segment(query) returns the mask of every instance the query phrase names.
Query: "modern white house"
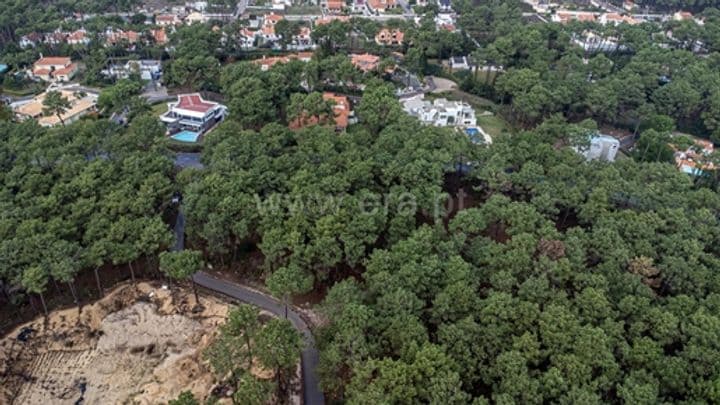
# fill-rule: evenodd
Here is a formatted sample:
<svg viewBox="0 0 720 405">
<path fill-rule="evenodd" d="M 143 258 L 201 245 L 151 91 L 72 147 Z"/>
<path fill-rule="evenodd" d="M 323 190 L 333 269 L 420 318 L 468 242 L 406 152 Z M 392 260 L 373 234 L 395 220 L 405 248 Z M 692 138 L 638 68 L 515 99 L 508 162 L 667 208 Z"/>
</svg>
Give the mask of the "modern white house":
<svg viewBox="0 0 720 405">
<path fill-rule="evenodd" d="M 449 101 L 443 98 L 436 99 L 432 102 L 424 100 L 423 95 L 420 95 L 402 100 L 403 108 L 409 115 L 417 117 L 424 124 L 444 127 L 448 126 L 463 127 L 476 127 L 476 122 L 475 112 L 469 104 L 459 101 Z"/>
<path fill-rule="evenodd" d="M 614 162 L 620 146 L 619 140 L 611 136 L 600 134 L 595 134 L 591 136 L 589 146 L 575 148 L 576 151 L 585 157 L 587 161 L 594 160 L 601 160 L 610 162 Z"/>
<path fill-rule="evenodd" d="M 162 73 L 162 65 L 160 61 L 156 60 L 131 60 L 123 64 L 114 64 L 103 70 L 101 73 L 107 77 L 118 79 L 127 78 L 133 73 L 135 72 L 139 74 L 142 80 L 158 80 Z"/>
<path fill-rule="evenodd" d="M 168 103 L 168 111 L 160 116 L 160 120 L 166 124 L 169 132 L 190 131 L 201 134 L 207 131 L 223 120 L 226 116 L 228 111 L 226 106 L 215 102 L 204 100 L 198 92 L 191 94 L 187 94 L 179 95 L 177 101 Z"/>
</svg>

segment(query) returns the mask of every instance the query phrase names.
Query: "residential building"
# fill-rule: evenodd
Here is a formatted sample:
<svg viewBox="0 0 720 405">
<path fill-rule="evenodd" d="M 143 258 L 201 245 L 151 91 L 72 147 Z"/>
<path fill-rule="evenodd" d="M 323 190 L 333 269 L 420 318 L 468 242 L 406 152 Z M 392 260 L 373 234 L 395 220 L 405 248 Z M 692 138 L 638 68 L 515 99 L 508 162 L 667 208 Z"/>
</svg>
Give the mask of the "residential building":
<svg viewBox="0 0 720 405">
<path fill-rule="evenodd" d="M 588 146 L 575 148 L 576 151 L 585 157 L 587 161 L 594 160 L 601 160 L 610 162 L 614 162 L 620 146 L 620 141 L 612 136 L 600 134 L 595 134 L 590 137 L 590 142 Z"/>
<path fill-rule="evenodd" d="M 390 9 L 394 9 L 397 5 L 395 0 L 366 0 L 366 6 L 369 12 L 377 14 L 383 13 Z"/>
<path fill-rule="evenodd" d="M 334 16 L 330 15 L 332 16 L 326 16 L 319 18 L 314 21 L 314 25 L 317 26 L 328 24 L 335 20 L 343 22 L 347 22 L 351 19 L 350 18 L 349 16 Z"/>
<path fill-rule="evenodd" d="M 109 30 L 105 32 L 106 42 L 107 45 L 135 45 L 138 41 L 140 37 L 140 33 L 130 30 L 131 31 L 117 30 Z"/>
<path fill-rule="evenodd" d="M 282 63 L 287 63 L 293 60 L 298 60 L 302 62 L 309 62 L 312 58 L 313 52 L 300 52 L 295 54 L 291 54 L 284 56 L 270 57 L 264 56 L 260 59 L 254 60 L 253 63 L 259 65 L 262 71 L 266 71 L 273 67 L 275 64 Z"/>
<path fill-rule="evenodd" d="M 436 26 L 436 30 L 444 30 L 454 32 L 457 30 L 456 26 L 456 22 L 455 15 L 450 13 L 439 13 L 434 19 Z"/>
<path fill-rule="evenodd" d="M 365 0 L 353 0 L 350 11 L 353 13 L 362 13 L 367 9 L 366 2 Z"/>
<path fill-rule="evenodd" d="M 164 27 L 162 27 L 158 29 L 152 29 L 150 30 L 150 34 L 156 44 L 160 45 L 164 45 L 168 42 L 168 38 Z"/>
<path fill-rule="evenodd" d="M 49 81 L 66 82 L 72 79 L 78 70 L 77 64 L 73 63 L 69 57 L 42 57 L 33 64 L 33 68 L 30 72 L 31 77 L 45 81 Z"/>
<path fill-rule="evenodd" d="M 101 72 L 106 76 L 117 79 L 127 78 L 133 73 L 139 74 L 142 80 L 159 80 L 162 73 L 162 63 L 158 60 L 132 60 L 122 64 L 115 64 L 111 65 L 106 69 Z"/>
<path fill-rule="evenodd" d="M 241 48 L 246 49 L 251 49 L 256 46 L 257 40 L 259 33 L 258 31 L 253 31 L 247 28 L 242 28 L 239 33 L 238 38 L 239 44 Z"/>
<path fill-rule="evenodd" d="M 448 61 L 448 66 L 453 70 L 468 70 L 473 69 L 475 65 L 472 62 L 467 56 L 453 56 Z"/>
<path fill-rule="evenodd" d="M 693 20 L 693 14 L 689 12 L 683 11 L 678 11 L 673 14 L 672 19 L 675 21 L 688 21 Z"/>
<path fill-rule="evenodd" d="M 440 13 L 443 13 L 452 12 L 452 9 L 451 0 L 437 0 L 437 2 L 438 8 Z"/>
<path fill-rule="evenodd" d="M 21 105 L 15 108 L 14 112 L 18 120 L 36 119 L 41 126 L 50 127 L 58 125 L 62 123 L 67 124 L 72 123 L 88 113 L 96 110 L 97 99 L 97 95 L 93 94 L 81 94 L 65 90 L 61 90 L 61 95 L 70 102 L 70 107 L 59 117 L 54 114 L 45 115 L 43 112 L 44 107 L 43 101 L 48 93 L 43 93 L 33 98 L 30 102 Z"/>
<path fill-rule="evenodd" d="M 397 45 L 402 45 L 404 38 L 404 33 L 400 29 L 396 29 L 382 28 L 375 36 L 375 42 L 380 45 L 390 46 Z"/>
<path fill-rule="evenodd" d="M 553 22 L 566 23 L 571 21 L 588 22 L 596 22 L 596 14 L 591 12 L 580 11 L 558 10 L 552 15 L 551 19 Z"/>
<path fill-rule="evenodd" d="M 24 49 L 30 48 L 32 47 L 36 47 L 38 43 L 41 43 L 43 38 L 42 34 L 35 32 L 33 32 L 28 34 L 21 37 L 19 41 L 19 46 Z"/>
<path fill-rule="evenodd" d="M 324 92 L 322 96 L 325 101 L 331 101 L 333 112 L 333 119 L 336 131 L 342 131 L 346 129 L 352 118 L 353 112 L 352 112 L 349 100 L 346 96 L 330 92 Z M 316 124 L 321 121 L 325 121 L 325 117 L 305 117 L 296 119 L 290 123 L 289 128 L 296 129 Z"/>
<path fill-rule="evenodd" d="M 625 45 L 620 45 L 616 37 L 609 36 L 607 37 L 601 36 L 589 31 L 585 31 L 581 36 L 577 36 L 573 38 L 573 42 L 580 46 L 585 51 L 589 53 L 608 52 L 624 51 L 627 49 Z"/>
<path fill-rule="evenodd" d="M 598 22 L 603 25 L 611 24 L 616 26 L 625 23 L 632 25 L 638 24 L 639 21 L 630 16 L 626 15 L 621 15 L 617 13 L 605 13 L 599 16 Z"/>
<path fill-rule="evenodd" d="M 311 28 L 304 26 L 300 28 L 298 33 L 294 35 L 289 46 L 290 49 L 298 50 L 315 49 L 315 44 L 311 36 Z"/>
<path fill-rule="evenodd" d="M 179 95 L 177 101 L 168 103 L 168 111 L 164 114 L 160 116 L 160 120 L 167 124 L 170 133 L 184 130 L 191 131 L 201 134 L 206 132 L 224 119 L 227 114 L 227 107 L 218 103 L 204 100 L 199 93 Z"/>
<path fill-rule="evenodd" d="M 345 5 L 345 0 L 321 0 L 321 6 L 327 13 L 334 14 L 338 14 L 342 12 Z"/>
<path fill-rule="evenodd" d="M 66 40 L 68 44 L 73 45 L 86 45 L 90 43 L 90 39 L 87 35 L 87 32 L 83 29 L 79 29 L 67 35 Z"/>
<path fill-rule="evenodd" d="M 707 162 L 707 157 L 711 155 L 714 151 L 714 146 L 711 141 L 694 138 L 694 144 L 684 151 L 676 151 L 674 155 L 676 166 L 679 170 L 687 174 L 698 175 L 708 170 L 715 170 L 716 168 L 712 162 Z"/>
<path fill-rule="evenodd" d="M 366 54 L 350 54 L 352 64 L 362 71 L 365 72 L 373 71 L 377 69 L 380 61 L 380 57 L 372 54 L 364 53 Z"/>
<path fill-rule="evenodd" d="M 423 94 L 402 100 L 404 110 L 410 115 L 418 118 L 423 124 L 444 127 L 448 126 L 465 127 L 476 127 L 476 122 L 475 112 L 469 104 L 459 101 L 449 101 L 443 98 L 436 99 L 432 102 L 424 100 Z"/>
<path fill-rule="evenodd" d="M 174 26 L 178 25 L 182 23 L 182 21 L 177 14 L 159 14 L 155 16 L 155 23 L 161 27 Z"/>
<path fill-rule="evenodd" d="M 275 10 L 280 11 L 284 11 L 286 7 L 291 7 L 292 5 L 292 1 L 290 0 L 272 0 L 272 9 Z"/>
<path fill-rule="evenodd" d="M 263 40 L 267 42 L 275 42 L 279 41 L 280 37 L 275 30 L 275 24 L 284 18 L 276 14 L 272 13 L 267 15 L 263 17 L 262 27 L 260 31 L 262 36 Z"/>
<path fill-rule="evenodd" d="M 210 20 L 207 16 L 200 12 L 195 11 L 186 16 L 184 21 L 186 25 L 191 25 L 195 23 L 205 23 Z"/>
</svg>

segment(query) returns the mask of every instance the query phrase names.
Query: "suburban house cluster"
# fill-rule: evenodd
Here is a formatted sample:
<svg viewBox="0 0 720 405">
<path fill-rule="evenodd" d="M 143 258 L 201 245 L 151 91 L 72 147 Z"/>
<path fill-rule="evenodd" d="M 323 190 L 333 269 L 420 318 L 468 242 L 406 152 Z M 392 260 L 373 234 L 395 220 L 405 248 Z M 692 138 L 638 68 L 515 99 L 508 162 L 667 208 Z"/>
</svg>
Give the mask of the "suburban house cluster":
<svg viewBox="0 0 720 405">
<path fill-rule="evenodd" d="M 714 151 L 714 144 L 710 141 L 696 138 L 693 145 L 692 145 L 685 150 L 676 150 L 674 154 L 675 163 L 677 168 L 684 173 L 692 175 L 699 175 L 708 170 L 714 170 L 715 168 L 713 163 L 707 161 L 707 157 L 711 155 Z"/>
<path fill-rule="evenodd" d="M 148 44 L 165 45 L 168 41 L 168 35 L 163 27 L 151 28 L 141 32 L 130 30 L 113 29 L 109 28 L 105 31 L 94 36 L 83 28 L 71 32 L 67 32 L 59 30 L 49 33 L 32 33 L 22 36 L 19 42 L 20 46 L 25 49 L 36 47 L 41 44 L 54 45 L 66 44 L 71 45 L 88 45 L 94 39 L 104 41 L 105 46 L 124 46 L 131 49 L 138 44 Z"/>
</svg>

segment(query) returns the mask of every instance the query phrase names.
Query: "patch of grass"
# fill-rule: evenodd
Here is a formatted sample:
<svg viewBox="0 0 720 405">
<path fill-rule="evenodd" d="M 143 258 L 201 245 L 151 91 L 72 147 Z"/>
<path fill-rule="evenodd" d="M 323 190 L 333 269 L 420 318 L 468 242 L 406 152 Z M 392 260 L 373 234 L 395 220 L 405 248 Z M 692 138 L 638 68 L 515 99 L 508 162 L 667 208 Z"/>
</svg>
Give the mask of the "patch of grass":
<svg viewBox="0 0 720 405">
<path fill-rule="evenodd" d="M 322 11 L 320 6 L 304 5 L 299 5 L 290 7 L 285 10 L 285 14 L 292 15 L 300 15 L 304 14 L 321 15 Z"/>
<path fill-rule="evenodd" d="M 160 102 L 160 103 L 152 105 L 152 109 L 151 111 L 154 116 L 159 116 L 163 114 L 168 110 L 166 102 Z"/>
<path fill-rule="evenodd" d="M 480 127 L 492 137 L 494 138 L 504 133 L 510 132 L 510 129 L 508 125 L 502 118 L 495 115 L 477 115 L 477 122 Z"/>
</svg>

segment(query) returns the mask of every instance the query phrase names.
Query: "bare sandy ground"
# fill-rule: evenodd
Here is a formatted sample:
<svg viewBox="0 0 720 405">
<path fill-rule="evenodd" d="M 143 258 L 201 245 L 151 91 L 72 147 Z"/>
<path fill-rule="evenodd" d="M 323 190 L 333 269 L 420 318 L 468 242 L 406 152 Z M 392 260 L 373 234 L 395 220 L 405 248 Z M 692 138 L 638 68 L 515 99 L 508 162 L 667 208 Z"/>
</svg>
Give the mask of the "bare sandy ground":
<svg viewBox="0 0 720 405">
<path fill-rule="evenodd" d="M 218 299 L 201 296 L 202 311 L 193 314 L 194 299 L 191 293 L 177 289 L 171 294 L 168 290 L 141 283 L 137 288 L 127 285 L 119 287 L 100 301 L 85 307 L 79 316 L 77 308 L 54 312 L 50 315 L 46 324 L 40 319 L 19 327 L 0 341 L 0 404 L 74 404 L 82 397 L 85 404 L 116 404 L 129 403 L 150 404 L 165 403 L 185 390 L 192 390 L 198 398 L 205 398 L 212 388 L 215 380 L 201 353 L 211 340 L 218 325 L 224 322 L 229 305 Z M 34 329 L 26 343 L 17 339 L 18 334 L 26 327 Z"/>
</svg>

